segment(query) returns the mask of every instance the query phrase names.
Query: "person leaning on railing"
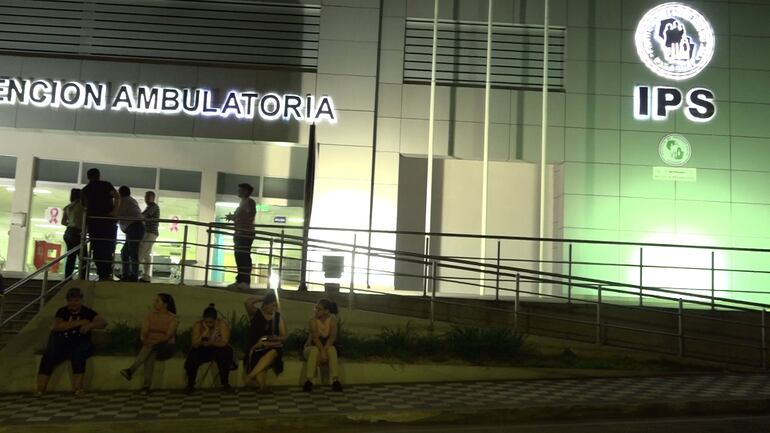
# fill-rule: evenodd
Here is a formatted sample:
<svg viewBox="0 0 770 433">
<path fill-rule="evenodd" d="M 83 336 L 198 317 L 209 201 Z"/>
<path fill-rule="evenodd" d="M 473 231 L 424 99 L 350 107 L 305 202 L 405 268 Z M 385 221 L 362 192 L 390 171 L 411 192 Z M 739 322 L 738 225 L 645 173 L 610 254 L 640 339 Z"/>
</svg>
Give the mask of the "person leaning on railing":
<svg viewBox="0 0 770 433">
<path fill-rule="evenodd" d="M 84 392 L 83 387 L 83 380 L 87 359 L 92 355 L 93 347 L 90 336 L 92 330 L 105 328 L 107 323 L 98 313 L 82 304 L 83 294 L 79 288 L 73 287 L 68 290 L 66 295 L 67 305 L 56 311 L 55 322 L 50 333 L 48 343 L 39 366 L 36 395 L 40 396 L 45 392 L 52 373 L 57 365 L 66 360 L 70 360 L 72 369 L 73 377 L 72 381 L 75 395 L 80 395 Z"/>
<path fill-rule="evenodd" d="M 121 250 L 122 270 L 121 281 L 132 282 L 138 282 L 139 264 L 139 247 L 145 233 L 145 228 L 140 208 L 137 202 L 131 195 L 131 189 L 127 186 L 122 186 L 119 188 L 120 200 L 117 215 L 120 218 L 119 223 L 120 228 L 125 234 L 125 241 Z"/>
<path fill-rule="evenodd" d="M 116 222 L 112 218 L 116 216 L 116 211 L 120 204 L 120 196 L 111 183 L 101 180 L 100 170 L 92 168 L 87 171 L 88 184 L 82 189 L 81 194 L 83 204 L 86 209 L 87 218 L 87 228 L 92 252 L 98 275 L 100 281 L 112 281 L 112 269 L 117 233 Z"/>
<path fill-rule="evenodd" d="M 252 270 L 251 249 L 254 240 L 255 234 L 254 224 L 256 215 L 256 203 L 250 197 L 253 192 L 253 187 L 247 183 L 238 184 L 238 196 L 241 201 L 235 212 L 227 215 L 226 220 L 233 221 L 235 229 L 233 238 L 235 259 L 238 272 L 235 282 L 227 287 L 229 288 L 246 289 L 250 289 L 251 274 Z"/>
<path fill-rule="evenodd" d="M 144 366 L 144 381 L 140 393 L 147 396 L 150 392 L 155 360 L 164 360 L 170 358 L 173 353 L 178 322 L 174 300 L 171 295 L 164 293 L 159 293 L 155 299 L 153 309 L 144 320 L 140 336 L 142 347 L 133 364 L 128 368 L 119 372 L 127 380 L 131 380 L 139 367 Z"/>
<path fill-rule="evenodd" d="M 229 383 L 229 371 L 235 368 L 233 358 L 233 348 L 229 345 L 231 333 L 230 328 L 224 320 L 218 318 L 218 313 L 213 302 L 203 312 L 203 319 L 195 323 L 192 330 L 191 345 L 192 346 L 185 363 L 185 368 L 187 375 L 186 393 L 192 393 L 195 389 L 197 372 L 201 364 L 213 361 L 217 363 L 220 379 L 225 393 L 232 393 L 233 389 Z"/>
<path fill-rule="evenodd" d="M 77 188 L 72 188 L 70 194 L 70 203 L 63 208 L 62 225 L 67 226 L 63 237 L 68 251 L 78 246 L 81 242 L 84 208 L 81 199 L 81 190 Z M 78 255 L 72 254 L 67 257 L 65 264 L 65 278 L 70 277 L 74 271 Z M 84 269 L 79 269 L 79 278 L 84 280 L 85 276 Z M 84 257 L 88 255 L 85 250 L 81 253 Z"/>
</svg>

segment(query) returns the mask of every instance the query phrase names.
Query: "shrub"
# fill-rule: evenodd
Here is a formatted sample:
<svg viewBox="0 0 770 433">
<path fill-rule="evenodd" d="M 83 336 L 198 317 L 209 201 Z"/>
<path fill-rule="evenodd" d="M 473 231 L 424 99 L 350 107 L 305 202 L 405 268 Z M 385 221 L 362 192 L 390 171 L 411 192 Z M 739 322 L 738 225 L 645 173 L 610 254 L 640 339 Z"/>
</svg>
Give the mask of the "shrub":
<svg viewBox="0 0 770 433">
<path fill-rule="evenodd" d="M 136 354 L 141 346 L 140 337 L 140 328 L 123 321 L 113 322 L 105 331 L 102 342 L 95 347 L 98 354 L 115 355 L 125 355 L 132 356 Z"/>
</svg>

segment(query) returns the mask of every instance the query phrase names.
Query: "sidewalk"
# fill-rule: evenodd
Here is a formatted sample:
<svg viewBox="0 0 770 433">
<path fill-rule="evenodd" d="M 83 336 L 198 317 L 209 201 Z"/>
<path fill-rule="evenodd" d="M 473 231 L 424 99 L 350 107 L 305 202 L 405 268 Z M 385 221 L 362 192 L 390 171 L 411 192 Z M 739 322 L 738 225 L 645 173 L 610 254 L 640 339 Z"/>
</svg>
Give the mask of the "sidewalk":
<svg viewBox="0 0 770 433">
<path fill-rule="evenodd" d="M 618 407 L 650 404 L 661 405 L 704 404 L 718 402 L 718 407 L 743 407 L 747 402 L 766 403 L 770 397 L 770 377 L 762 375 L 699 375 L 644 378 L 609 378 L 394 385 L 363 385 L 346 387 L 344 393 L 333 393 L 325 386 L 320 386 L 311 394 L 302 392 L 299 388 L 277 389 L 271 394 L 257 394 L 253 389 L 241 389 L 236 395 L 226 395 L 214 390 L 205 390 L 189 396 L 177 391 L 157 391 L 147 398 L 128 392 L 111 392 L 92 393 L 76 398 L 69 394 L 50 394 L 40 398 L 17 394 L 0 396 L 0 426 L 60 424 L 77 422 L 132 421 L 218 419 L 291 418 L 298 415 L 334 415 L 336 419 L 377 421 L 407 416 L 414 421 L 454 413 L 477 413 L 501 414 L 531 410 L 539 412 L 548 407 L 552 418 L 559 418 L 560 409 Z"/>
</svg>

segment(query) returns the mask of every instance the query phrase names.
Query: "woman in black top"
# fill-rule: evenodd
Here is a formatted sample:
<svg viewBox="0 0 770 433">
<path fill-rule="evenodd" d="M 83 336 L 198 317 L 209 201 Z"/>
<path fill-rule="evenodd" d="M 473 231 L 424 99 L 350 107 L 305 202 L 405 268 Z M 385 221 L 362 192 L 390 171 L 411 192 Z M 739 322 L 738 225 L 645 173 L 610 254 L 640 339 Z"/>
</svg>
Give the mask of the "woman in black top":
<svg viewBox="0 0 770 433">
<path fill-rule="evenodd" d="M 245 301 L 245 307 L 250 319 L 250 336 L 248 349 L 245 355 L 244 363 L 247 383 L 255 378 L 261 391 L 265 390 L 267 370 L 272 367 L 277 376 L 283 371 L 282 346 L 286 338 L 286 330 L 284 322 L 280 314 L 277 310 L 278 305 L 276 296 L 274 292 L 269 292 L 262 301 L 260 308 L 256 306 L 259 300 L 255 298 L 250 298 Z"/>
</svg>

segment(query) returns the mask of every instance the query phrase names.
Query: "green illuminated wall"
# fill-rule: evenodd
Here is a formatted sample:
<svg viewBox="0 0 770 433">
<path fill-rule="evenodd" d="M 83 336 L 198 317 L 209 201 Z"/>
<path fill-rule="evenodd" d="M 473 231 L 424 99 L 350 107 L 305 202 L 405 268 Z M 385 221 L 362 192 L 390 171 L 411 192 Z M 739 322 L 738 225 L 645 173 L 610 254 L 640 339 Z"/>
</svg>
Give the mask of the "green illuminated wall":
<svg viewBox="0 0 770 433">
<path fill-rule="evenodd" d="M 707 69 L 695 78 L 678 83 L 651 74 L 637 57 L 632 36 L 638 20 L 650 7 L 663 2 L 582 0 L 568 3 L 568 56 L 565 104 L 565 150 L 562 170 L 563 192 L 555 199 L 564 205 L 563 224 L 556 228 L 566 238 L 572 238 L 770 248 L 770 70 L 770 30 L 765 21 L 770 14 L 770 4 L 757 2 L 717 1 L 685 2 L 709 18 L 717 34 L 716 53 Z M 714 90 L 717 100 L 717 117 L 705 125 L 688 121 L 680 111 L 661 122 L 634 120 L 631 94 L 635 84 L 675 86 L 684 92 L 696 86 Z M 665 166 L 658 155 L 658 143 L 665 134 L 681 133 L 692 143 L 692 157 L 685 167 L 697 168 L 697 182 L 653 181 L 652 166 Z M 770 303 L 770 276 L 754 273 L 715 273 L 715 285 L 720 295 Z M 710 272 L 651 269 L 644 273 L 645 284 L 710 288 Z M 639 264 L 639 248 L 574 246 L 575 260 Z M 643 262 L 657 265 L 710 266 L 710 251 L 690 252 L 647 249 Z M 770 253 L 716 253 L 716 266 L 770 271 Z M 639 269 L 576 266 L 576 274 L 637 284 Z M 768 293 L 736 293 L 736 289 Z"/>
</svg>

